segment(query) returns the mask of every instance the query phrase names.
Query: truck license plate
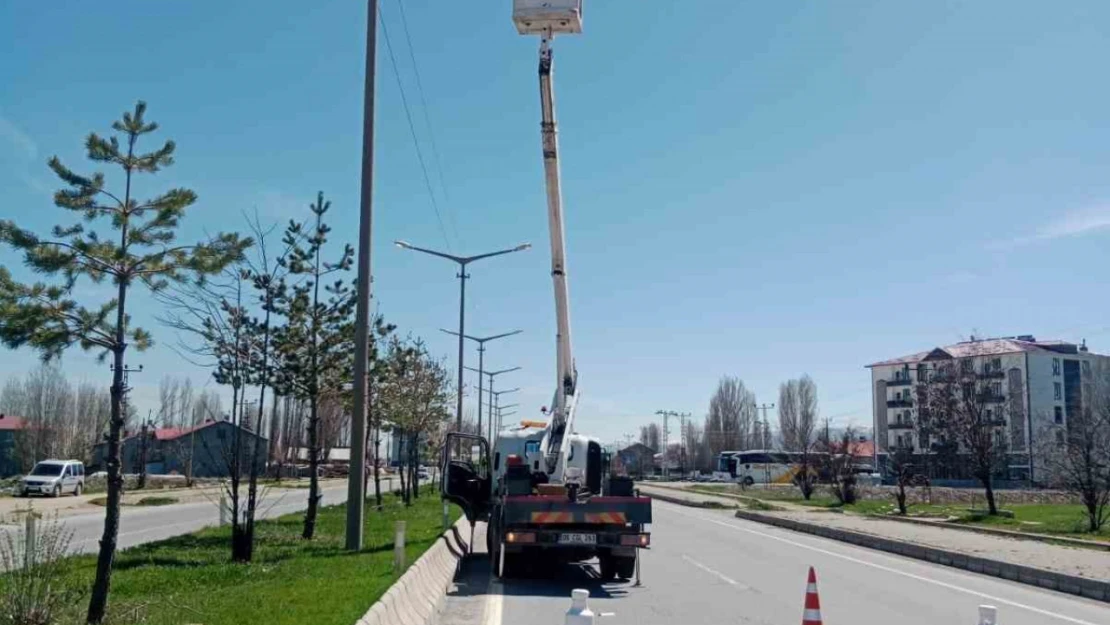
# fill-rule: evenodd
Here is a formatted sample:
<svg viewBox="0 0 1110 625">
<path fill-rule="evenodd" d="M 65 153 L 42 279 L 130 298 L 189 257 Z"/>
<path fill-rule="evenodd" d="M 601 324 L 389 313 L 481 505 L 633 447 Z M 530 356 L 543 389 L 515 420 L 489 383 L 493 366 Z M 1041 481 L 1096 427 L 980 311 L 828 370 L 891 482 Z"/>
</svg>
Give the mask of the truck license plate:
<svg viewBox="0 0 1110 625">
<path fill-rule="evenodd" d="M 564 544 L 572 544 L 595 545 L 597 542 L 597 538 L 595 534 L 572 533 L 563 533 L 559 535 L 559 543 Z"/>
</svg>

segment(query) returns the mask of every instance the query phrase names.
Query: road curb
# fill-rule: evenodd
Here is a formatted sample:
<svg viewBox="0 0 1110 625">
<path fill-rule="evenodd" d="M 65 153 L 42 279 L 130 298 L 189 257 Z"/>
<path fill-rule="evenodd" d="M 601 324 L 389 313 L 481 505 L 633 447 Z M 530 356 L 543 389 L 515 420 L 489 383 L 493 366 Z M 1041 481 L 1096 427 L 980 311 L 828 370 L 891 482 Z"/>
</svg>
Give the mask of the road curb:
<svg viewBox="0 0 1110 625">
<path fill-rule="evenodd" d="M 1110 542 L 1103 542 L 1037 533 L 1016 531 L 946 522 L 940 522 L 894 515 L 872 515 L 864 518 L 870 518 L 894 521 L 932 527 L 936 527 L 993 536 L 1083 548 L 1110 551 Z"/>
<path fill-rule="evenodd" d="M 860 518 L 895 521 L 899 522 L 1007 538 L 1090 549 L 1110 551 L 1110 542 L 1104 542 L 1032 532 L 1022 532 L 989 527 L 983 527 L 954 523 L 932 521 L 900 515 L 866 515 L 858 514 Z M 706 493 L 693 488 L 687 489 L 656 485 L 652 485 L 648 488 L 664 489 L 698 495 L 738 500 L 744 502 L 758 502 L 762 504 L 782 507 L 780 502 L 773 499 L 762 499 L 754 496 L 731 493 Z M 821 508 L 813 508 L 807 511 L 820 512 Z M 666 500 L 675 503 L 679 501 Z"/>
<path fill-rule="evenodd" d="M 898 541 L 869 534 L 836 528 L 737 509 L 734 517 L 801 532 L 916 559 L 952 567 L 1105 602 L 1110 602 L 1110 582 L 1086 578 L 980 557 L 919 544 Z"/>
<path fill-rule="evenodd" d="M 446 601 L 446 594 L 454 578 L 458 565 L 470 550 L 461 528 L 467 523 L 462 517 L 452 528 L 440 535 L 435 544 L 431 547 L 414 563 L 407 570 L 354 625 L 433 625 Z"/>
<path fill-rule="evenodd" d="M 692 501 L 688 499 L 684 499 L 661 494 L 654 492 L 649 493 L 643 493 L 651 498 L 666 502 L 689 507 L 708 509 L 718 509 L 723 510 L 734 509 L 739 506 L 734 505 L 730 507 L 716 502 L 704 501 Z"/>
</svg>

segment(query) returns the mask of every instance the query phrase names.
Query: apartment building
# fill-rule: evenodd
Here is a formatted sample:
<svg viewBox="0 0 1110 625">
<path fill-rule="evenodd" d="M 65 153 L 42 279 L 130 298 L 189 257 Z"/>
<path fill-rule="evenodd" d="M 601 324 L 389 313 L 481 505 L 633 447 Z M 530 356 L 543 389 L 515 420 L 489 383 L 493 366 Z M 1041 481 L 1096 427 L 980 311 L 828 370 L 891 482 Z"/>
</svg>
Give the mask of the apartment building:
<svg viewBox="0 0 1110 625">
<path fill-rule="evenodd" d="M 871 372 L 875 437 L 880 455 L 902 447 L 921 454 L 936 450 L 937 440 L 922 441 L 915 416 L 919 385 L 941 366 L 954 365 L 966 373 L 974 372 L 983 383 L 988 401 L 996 406 L 986 408 L 988 420 L 993 410 L 998 419 L 999 434 L 1004 435 L 1009 453 L 1004 479 L 1039 482 L 1045 479 L 1043 455 L 1052 446 L 1044 444 L 1047 437 L 1063 443 L 1069 417 L 1081 414 L 1085 403 L 1091 401 L 1092 380 L 1110 370 L 1110 357 L 1090 352 L 1086 345 L 1060 341 L 1038 341 L 1032 334 L 1011 337 L 976 339 L 867 365 Z"/>
</svg>

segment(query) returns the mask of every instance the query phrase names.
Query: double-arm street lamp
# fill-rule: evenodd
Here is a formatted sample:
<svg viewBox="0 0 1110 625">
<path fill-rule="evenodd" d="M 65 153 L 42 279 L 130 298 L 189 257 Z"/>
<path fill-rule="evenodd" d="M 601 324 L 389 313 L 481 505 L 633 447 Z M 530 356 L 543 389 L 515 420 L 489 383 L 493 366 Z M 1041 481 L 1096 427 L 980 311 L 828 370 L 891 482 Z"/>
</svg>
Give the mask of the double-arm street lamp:
<svg viewBox="0 0 1110 625">
<path fill-rule="evenodd" d="M 495 396 L 493 389 L 494 389 L 494 382 L 496 377 L 511 372 L 522 369 L 518 366 L 495 371 L 487 371 L 483 373 L 489 377 L 489 388 L 491 396 Z M 490 419 L 488 440 L 492 443 L 492 441 L 494 430 L 492 426 L 492 419 Z M 478 370 L 471 367 L 465 367 L 469 370 L 476 372 L 478 372 Z"/>
<path fill-rule="evenodd" d="M 497 430 L 500 431 L 502 424 L 502 418 L 510 415 L 516 414 L 517 410 L 513 410 L 508 412 L 503 412 L 511 408 L 515 408 L 519 406 L 518 402 L 517 404 L 511 404 L 504 406 L 497 406 Z"/>
<path fill-rule="evenodd" d="M 414 246 L 404 241 L 394 241 L 399 248 L 425 253 L 450 260 L 459 265 L 460 292 L 458 342 L 458 374 L 456 428 L 461 431 L 463 410 L 463 393 L 464 346 L 465 324 L 465 284 L 469 276 L 466 272 L 467 265 L 478 260 L 526 250 L 532 246 L 528 243 L 524 243 L 513 248 L 472 256 L 464 257 Z"/>
<path fill-rule="evenodd" d="M 484 373 L 484 359 L 485 343 L 493 340 L 510 336 L 521 333 L 523 330 L 515 330 L 510 332 L 484 337 L 476 337 L 462 334 L 441 328 L 442 332 L 456 336 L 472 340 L 478 343 L 479 363 L 478 371 L 479 375 L 477 424 L 479 433 L 482 433 L 482 422 L 483 382 L 482 377 Z"/>
</svg>

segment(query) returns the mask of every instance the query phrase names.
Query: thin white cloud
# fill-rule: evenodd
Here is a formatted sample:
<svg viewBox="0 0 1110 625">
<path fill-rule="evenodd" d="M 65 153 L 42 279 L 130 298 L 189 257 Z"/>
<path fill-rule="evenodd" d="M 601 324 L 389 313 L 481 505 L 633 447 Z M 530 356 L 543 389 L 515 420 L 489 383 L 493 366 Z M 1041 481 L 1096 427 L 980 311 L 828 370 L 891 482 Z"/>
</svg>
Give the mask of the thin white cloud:
<svg viewBox="0 0 1110 625">
<path fill-rule="evenodd" d="M 1042 226 L 1034 234 L 1013 239 L 1010 243 L 1015 246 L 1044 241 L 1083 236 L 1110 229 L 1110 204 L 1069 212 Z"/>
<path fill-rule="evenodd" d="M 19 128 L 16 124 L 0 114 L 0 137 L 8 144 L 25 160 L 34 160 L 38 155 L 38 148 L 36 142 L 28 135 Z"/>
</svg>

